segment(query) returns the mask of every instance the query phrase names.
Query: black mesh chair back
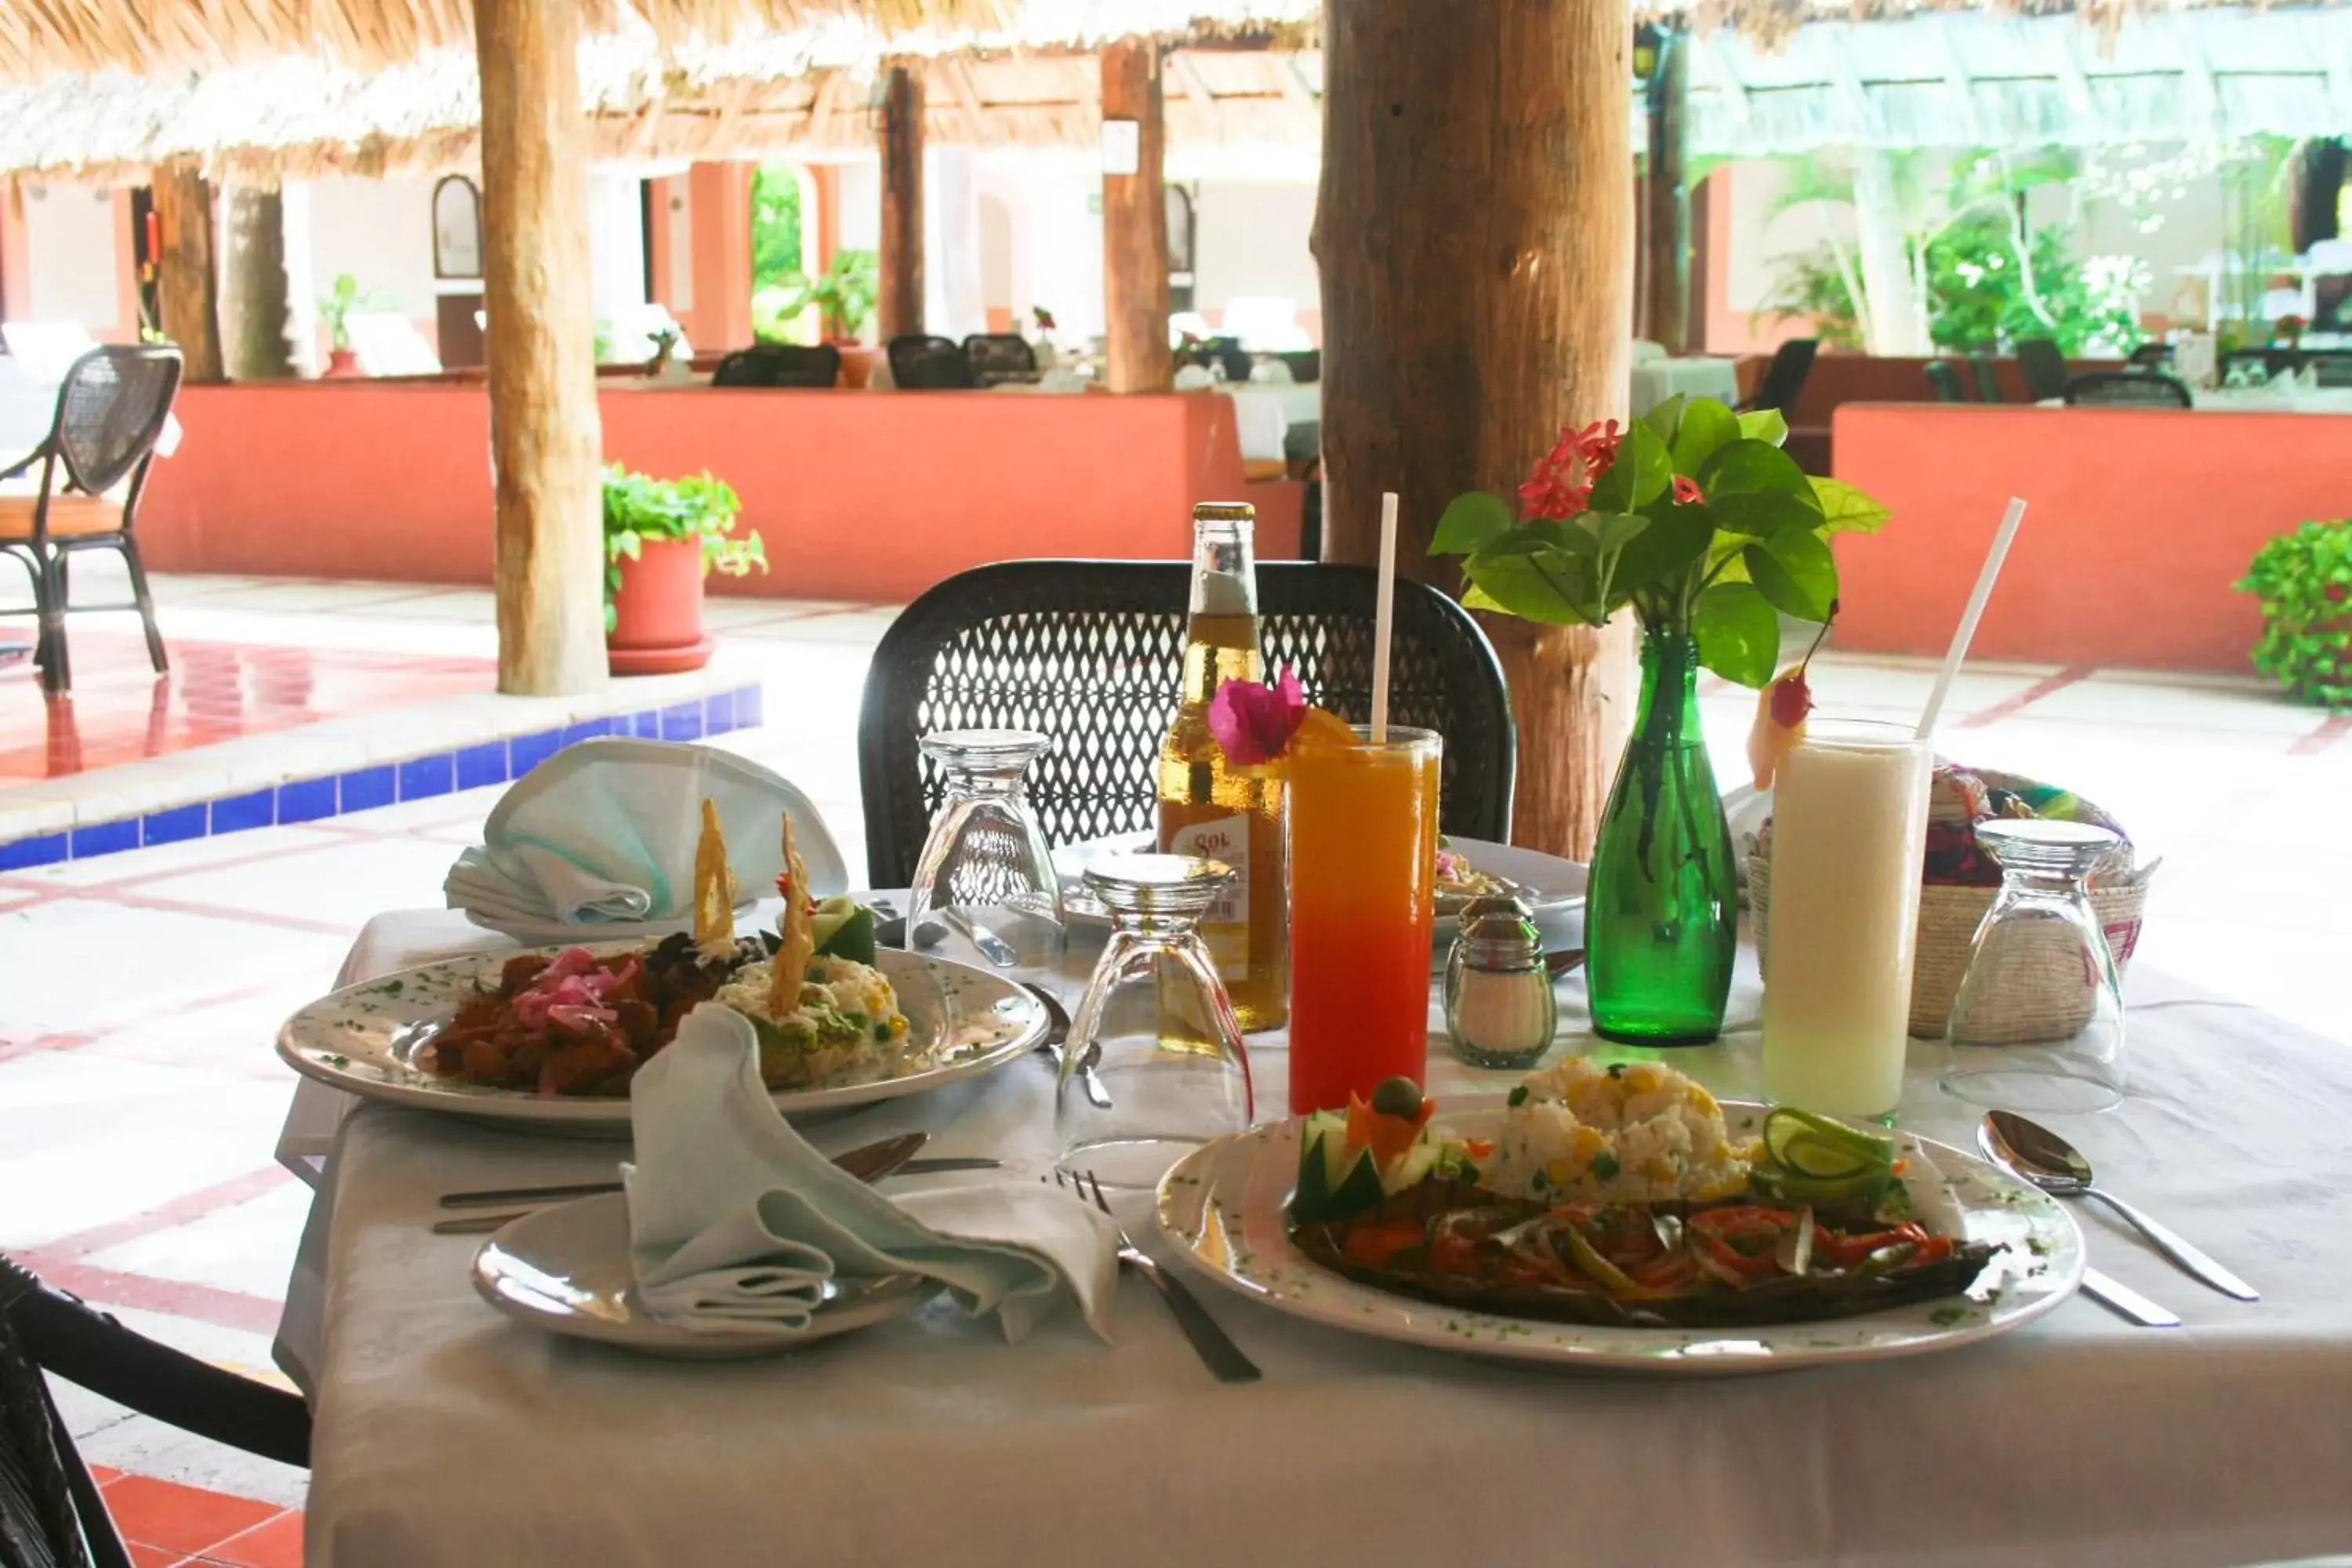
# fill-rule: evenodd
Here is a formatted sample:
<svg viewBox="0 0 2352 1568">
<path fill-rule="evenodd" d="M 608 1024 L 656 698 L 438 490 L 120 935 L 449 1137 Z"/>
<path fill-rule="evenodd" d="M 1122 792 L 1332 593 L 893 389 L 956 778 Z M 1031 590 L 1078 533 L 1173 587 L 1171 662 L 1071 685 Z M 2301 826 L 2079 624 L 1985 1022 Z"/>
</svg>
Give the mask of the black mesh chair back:
<svg viewBox="0 0 2352 1568">
<path fill-rule="evenodd" d="M 2174 356 L 2173 345 L 2164 342 L 2146 342 L 2135 348 L 2127 357 L 2127 364 L 2144 369 L 2150 369 L 2171 363 Z"/>
<path fill-rule="evenodd" d="M 107 346 L 89 352 L 69 366 L 60 385 L 53 439 L 59 458 L 76 489 L 91 493 L 104 492 L 124 479 L 147 458 L 163 431 L 182 375 L 182 358 L 177 349 L 157 346 Z"/>
<path fill-rule="evenodd" d="M 1151 829 L 1156 822 L 1154 762 L 1178 703 L 1191 569 L 1189 563 L 1045 560 L 993 563 L 950 577 L 909 605 L 881 639 L 865 689 L 858 740 L 870 881 L 877 887 L 907 886 L 943 792 L 942 778 L 920 757 L 919 736 L 932 730 L 1013 726 L 1045 732 L 1055 743 L 1031 769 L 1028 796 L 1054 845 Z M 1499 841 L 1508 839 L 1516 761 L 1515 730 L 1502 671 L 1486 637 L 1456 602 L 1426 584 L 1399 582 L 1390 693 L 1395 722 L 1436 730 L 1445 738 L 1440 811 L 1444 832 Z M 1369 719 L 1376 579 L 1370 569 L 1293 562 L 1258 563 L 1262 644 L 1269 667 L 1297 668 L 1311 701 L 1358 722 Z"/>
<path fill-rule="evenodd" d="M 841 366 L 840 350 L 829 344 L 814 345 L 764 342 L 730 352 L 714 370 L 713 386 L 748 387 L 831 388 L 838 384 Z"/>
<path fill-rule="evenodd" d="M 1938 402 L 1958 404 L 1968 400 L 1957 369 L 1947 360 L 1931 360 L 1924 367 L 1926 379 Z"/>
<path fill-rule="evenodd" d="M 984 386 L 1003 382 L 1034 378 L 1039 373 L 1033 346 L 1020 335 L 1008 333 L 971 334 L 963 340 L 962 352 L 976 384 Z"/>
<path fill-rule="evenodd" d="M 1282 352 L 1275 355 L 1289 367 L 1294 384 L 1306 384 L 1318 382 L 1320 371 L 1320 350 Z"/>
<path fill-rule="evenodd" d="M 2038 402 L 2063 397 L 2069 374 L 2064 358 L 2054 341 L 2048 338 L 2021 339 L 2016 345 L 2016 354 L 2030 401 Z"/>
<path fill-rule="evenodd" d="M 1782 342 L 1777 349 L 1754 395 L 1740 406 L 1748 410 L 1772 409 L 1786 416 L 1791 412 L 1813 365 L 1819 351 L 1818 339 L 1794 339 Z"/>
<path fill-rule="evenodd" d="M 968 388 L 974 384 L 971 364 L 956 342 L 933 334 L 904 334 L 891 339 L 886 349 L 893 383 L 899 388 L 919 389 Z"/>
<path fill-rule="evenodd" d="M 1969 359 L 1979 401 L 1989 404 L 1998 404 L 2005 401 L 1995 367 L 1990 356 L 1982 354 L 1971 354 Z"/>
<path fill-rule="evenodd" d="M 2188 408 L 2193 405 L 2189 387 L 2174 377 L 2151 373 L 2104 372 L 2073 376 L 2066 384 L 2063 396 L 2068 405 L 2130 405 Z"/>
</svg>

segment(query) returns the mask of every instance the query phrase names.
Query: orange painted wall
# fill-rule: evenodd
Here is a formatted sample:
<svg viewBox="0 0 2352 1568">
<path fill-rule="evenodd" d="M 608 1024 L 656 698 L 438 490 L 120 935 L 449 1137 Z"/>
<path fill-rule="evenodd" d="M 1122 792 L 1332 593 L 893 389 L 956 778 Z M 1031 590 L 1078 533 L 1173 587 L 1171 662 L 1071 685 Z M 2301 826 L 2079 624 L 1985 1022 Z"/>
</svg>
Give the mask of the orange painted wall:
<svg viewBox="0 0 2352 1568">
<path fill-rule="evenodd" d="M 2242 672 L 2261 625 L 2252 596 L 2231 589 L 2262 542 L 2306 521 L 2352 512 L 2352 418 L 2284 413 L 1851 404 L 1834 414 L 1835 475 L 1888 503 L 1895 515 L 1881 534 L 1838 539 L 1842 606 L 1834 640 L 1842 649 L 1938 655 L 1950 637 L 2007 499 L 2023 495 L 2031 508 L 1973 642 L 1976 656 L 1990 658 Z"/>
<path fill-rule="evenodd" d="M 688 338 L 699 348 L 718 350 L 742 346 L 751 341 L 750 196 L 752 165 L 734 163 L 698 163 L 690 168 L 689 218 L 692 226 L 693 302 Z"/>
<path fill-rule="evenodd" d="M 772 573 L 740 581 L 713 579 L 718 592 L 898 603 L 961 568 L 997 559 L 1034 556 L 1178 557 L 1190 553 L 1190 506 L 1202 500 L 1246 499 L 1260 507 L 1259 553 L 1276 559 L 1297 554 L 1301 492 L 1297 483 L 1244 483 L 1230 400 L 1214 395 L 1118 397 L 607 387 L 600 395 L 605 457 L 661 475 L 711 469 L 733 484 L 766 544 Z M 176 408 L 186 433 L 179 453 L 156 466 L 139 525 L 148 563 L 155 569 L 486 584 L 492 569 L 487 398 L 478 383 L 358 383 L 187 387 Z"/>
</svg>

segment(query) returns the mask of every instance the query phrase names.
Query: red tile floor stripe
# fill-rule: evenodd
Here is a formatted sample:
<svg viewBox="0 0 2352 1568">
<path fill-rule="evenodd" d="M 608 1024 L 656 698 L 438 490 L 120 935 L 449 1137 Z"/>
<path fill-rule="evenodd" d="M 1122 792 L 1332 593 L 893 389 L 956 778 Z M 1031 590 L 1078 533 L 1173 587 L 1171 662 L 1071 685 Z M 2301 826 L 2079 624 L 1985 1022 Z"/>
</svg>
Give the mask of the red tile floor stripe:
<svg viewBox="0 0 2352 1568">
<path fill-rule="evenodd" d="M 2068 667 L 2038 680 L 2023 689 L 1966 716 L 1953 726 L 1958 729 L 1980 729 L 2014 716 L 2037 702 L 2096 673 L 2096 666 L 2078 665 Z"/>
<path fill-rule="evenodd" d="M 196 1283 L 163 1279 L 100 1268 L 37 1248 L 12 1253 L 12 1258 L 48 1284 L 99 1304 L 172 1315 L 266 1336 L 274 1335 L 283 1310 L 282 1302 L 242 1292 Z"/>
<path fill-rule="evenodd" d="M 128 1542 L 176 1555 L 171 1562 L 210 1552 L 283 1516 L 288 1510 L 274 1503 L 213 1491 L 147 1477 L 127 1476 L 107 1486 L 103 1495 L 119 1533 Z"/>
<path fill-rule="evenodd" d="M 2352 713 L 2336 713 L 2328 718 L 2314 730 L 2293 743 L 2288 750 L 2289 755 L 2312 755 L 2324 752 L 2348 734 L 2352 734 Z"/>
<path fill-rule="evenodd" d="M 273 1164 L 182 1195 L 132 1215 L 49 1241 L 40 1250 L 47 1256 L 76 1258 L 165 1230 L 194 1223 L 221 1209 L 241 1204 L 294 1180 L 291 1172 Z"/>
</svg>

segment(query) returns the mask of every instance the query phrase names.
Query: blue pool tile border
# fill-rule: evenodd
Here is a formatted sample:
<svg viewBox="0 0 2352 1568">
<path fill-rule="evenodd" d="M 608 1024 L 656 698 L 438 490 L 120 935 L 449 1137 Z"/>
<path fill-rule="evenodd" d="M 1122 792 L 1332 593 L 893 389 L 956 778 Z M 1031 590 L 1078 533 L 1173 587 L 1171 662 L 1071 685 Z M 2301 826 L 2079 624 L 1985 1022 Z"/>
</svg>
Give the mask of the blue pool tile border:
<svg viewBox="0 0 2352 1568">
<path fill-rule="evenodd" d="M 210 836 L 325 819 L 345 814 L 509 782 L 526 773 L 566 746 L 604 735 L 691 741 L 761 725 L 764 710 L 763 689 L 755 683 L 688 701 L 635 710 L 355 769 L 288 780 L 273 787 L 163 807 L 143 814 L 52 829 L 0 843 L 0 872 L 21 870 Z"/>
</svg>

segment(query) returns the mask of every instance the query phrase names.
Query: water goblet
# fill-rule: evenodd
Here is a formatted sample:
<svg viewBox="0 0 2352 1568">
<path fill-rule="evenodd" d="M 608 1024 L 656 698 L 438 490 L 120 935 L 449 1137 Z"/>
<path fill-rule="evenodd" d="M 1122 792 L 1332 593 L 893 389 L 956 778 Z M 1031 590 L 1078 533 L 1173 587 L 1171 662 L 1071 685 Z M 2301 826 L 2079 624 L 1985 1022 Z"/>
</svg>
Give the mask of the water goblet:
<svg viewBox="0 0 2352 1568">
<path fill-rule="evenodd" d="M 1047 963 L 1062 945 L 1064 921 L 1059 888 L 1044 830 L 1025 795 L 1026 769 L 1052 744 L 1048 737 L 1034 731 L 1007 729 L 938 731 L 921 737 L 921 752 L 942 774 L 945 795 L 919 856 L 910 891 L 907 930 L 909 945 L 933 945 L 949 928 L 976 942 L 985 958 L 1006 966 Z"/>
</svg>

